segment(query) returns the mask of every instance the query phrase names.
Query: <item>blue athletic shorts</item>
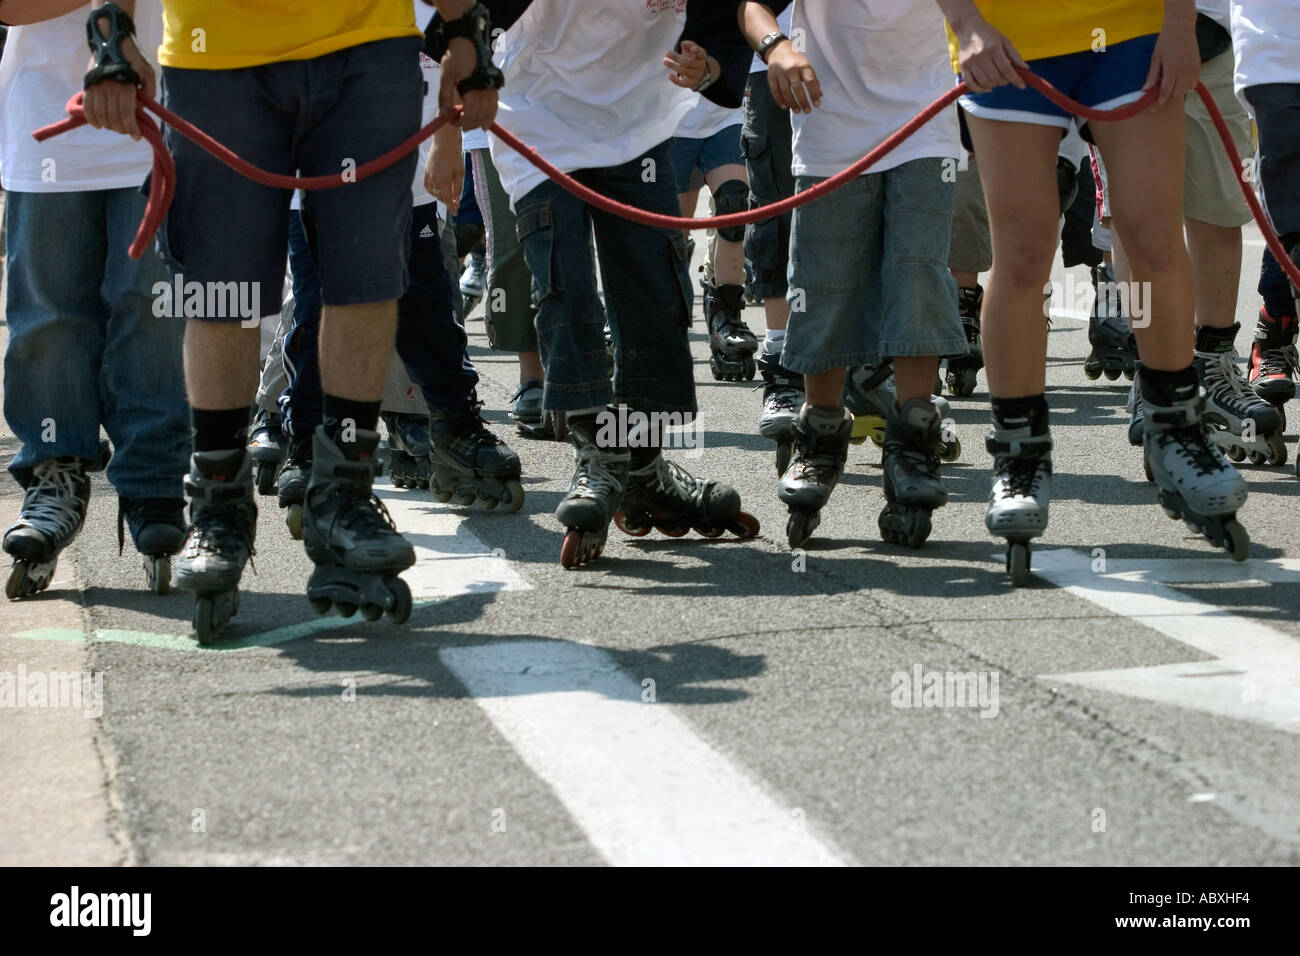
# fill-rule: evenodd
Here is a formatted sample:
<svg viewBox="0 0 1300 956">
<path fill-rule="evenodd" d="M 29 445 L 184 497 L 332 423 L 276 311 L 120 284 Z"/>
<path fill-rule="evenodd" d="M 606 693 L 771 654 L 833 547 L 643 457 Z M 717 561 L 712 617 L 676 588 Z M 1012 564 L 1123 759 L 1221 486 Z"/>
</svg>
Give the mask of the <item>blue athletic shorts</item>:
<svg viewBox="0 0 1300 956">
<path fill-rule="evenodd" d="M 1114 109 L 1141 98 L 1157 36 L 1152 34 L 1125 41 L 1095 52 L 1090 50 L 1029 61 L 1029 67 L 1063 93 L 1089 107 L 1100 109 Z M 960 97 L 960 105 L 971 115 L 986 119 L 1054 126 L 1067 130 L 1074 118 L 1033 88 L 1020 89 L 1008 83 L 985 93 L 973 93 Z M 1091 143 L 1087 127 L 1084 123 L 1080 133 Z"/>
<path fill-rule="evenodd" d="M 689 191 L 693 171 L 698 168 L 704 174 L 724 165 L 744 165 L 745 161 L 741 145 L 742 126 L 738 123 L 705 138 L 674 137 L 671 142 L 670 153 L 679 193 Z"/>
</svg>

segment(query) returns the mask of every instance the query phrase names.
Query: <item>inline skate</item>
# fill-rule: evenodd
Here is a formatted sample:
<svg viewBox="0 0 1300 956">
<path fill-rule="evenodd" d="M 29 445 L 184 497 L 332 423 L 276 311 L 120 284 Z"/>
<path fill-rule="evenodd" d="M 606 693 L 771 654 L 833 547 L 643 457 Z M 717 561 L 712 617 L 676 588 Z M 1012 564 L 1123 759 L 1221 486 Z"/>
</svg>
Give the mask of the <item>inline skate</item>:
<svg viewBox="0 0 1300 956">
<path fill-rule="evenodd" d="M 777 445 L 775 463 L 778 476 L 783 474 L 789 463 L 793 450 L 794 437 L 792 427 L 804 402 L 803 376 L 789 371 L 780 364 L 780 352 L 772 353 L 762 349 L 758 354 L 757 368 L 764 381 L 762 406 L 758 426 L 760 436 L 773 440 Z"/>
<path fill-rule="evenodd" d="M 1287 462 L 1287 450 L 1282 437 L 1283 416 L 1280 410 L 1259 396 L 1248 384 L 1238 365 L 1234 344 L 1239 325 L 1235 324 L 1229 328 L 1198 327 L 1196 331 L 1195 366 L 1205 397 L 1204 420 L 1211 428 L 1211 437 L 1232 461 L 1239 462 L 1249 457 L 1251 464 L 1281 465 Z"/>
<path fill-rule="evenodd" d="M 428 489 L 430 481 L 430 450 L 429 421 L 428 416 L 410 413 L 391 413 L 382 415 L 388 435 L 389 461 L 389 471 L 393 485 L 398 488 Z"/>
<path fill-rule="evenodd" d="M 195 593 L 193 626 L 200 645 L 208 645 L 219 637 L 239 607 L 239 584 L 244 567 L 254 553 L 257 509 L 253 493 L 252 459 L 244 447 L 228 451 L 195 452 L 191 460 L 191 470 L 185 481 L 185 489 L 190 501 L 190 524 L 175 570 L 175 588 Z"/>
<path fill-rule="evenodd" d="M 986 435 L 986 448 L 994 457 L 994 478 L 986 511 L 986 526 L 990 534 L 1007 539 L 1006 569 L 1015 587 L 1026 585 L 1031 567 L 1031 540 L 1045 533 L 1050 509 L 1052 465 L 1051 459 L 1052 439 L 1048 429 L 1046 408 L 1021 417 L 996 420 Z"/>
<path fill-rule="evenodd" d="M 753 380 L 756 372 L 755 354 L 758 348 L 757 339 L 740 316 L 744 306 L 744 291 L 741 285 L 709 283 L 704 298 L 704 310 L 709 330 L 709 342 L 711 351 L 710 368 L 715 380 L 738 382 Z"/>
<path fill-rule="evenodd" d="M 639 461 L 646 456 L 634 453 L 622 506 L 615 514 L 614 521 L 623 532 L 634 537 L 645 536 L 653 528 L 671 537 L 682 537 L 692 528 L 706 538 L 716 538 L 728 531 L 742 539 L 753 538 L 761 528 L 755 516 L 741 510 L 740 494 L 728 484 L 714 480 L 697 478 L 656 450 L 647 461 Z"/>
<path fill-rule="evenodd" d="M 1144 451 L 1149 473 L 1157 487 L 1159 503 L 1171 520 L 1182 518 L 1186 525 L 1216 547 L 1223 547 L 1235 561 L 1245 561 L 1249 551 L 1249 537 L 1236 518 L 1236 513 L 1247 498 L 1247 484 L 1211 438 L 1205 418 L 1205 400 L 1192 373 L 1185 381 L 1170 385 L 1152 382 L 1150 373 L 1140 377 L 1145 416 Z"/>
<path fill-rule="evenodd" d="M 186 538 L 186 524 L 184 518 L 184 501 L 180 499 L 123 497 L 119 499 L 118 534 L 120 556 L 124 548 L 124 523 L 129 530 L 136 550 L 142 556 L 147 582 L 152 592 L 159 595 L 168 594 L 171 582 L 171 558 L 181 550 Z"/>
<path fill-rule="evenodd" d="M 520 435 L 533 438 L 549 440 L 555 438 L 553 418 L 543 410 L 544 385 L 541 379 L 529 379 L 520 383 L 511 397 L 512 409 L 509 414 L 510 419 L 514 422 Z"/>
<path fill-rule="evenodd" d="M 432 467 L 429 488 L 439 502 L 453 501 L 460 506 L 476 505 L 487 510 L 499 508 L 508 513 L 517 513 L 523 505 L 524 493 L 520 479 L 521 470 L 519 456 L 488 429 L 481 416 L 481 403 L 472 395 L 464 406 L 451 412 L 433 411 L 429 415 Z"/>
<path fill-rule="evenodd" d="M 466 257 L 465 266 L 459 281 L 459 290 L 464 302 L 464 312 L 466 319 L 484 296 L 487 277 L 487 263 L 484 248 L 476 247 Z"/>
<path fill-rule="evenodd" d="M 275 494 L 278 471 L 284 456 L 284 439 L 280 414 L 257 407 L 250 427 L 248 448 L 253 460 L 253 477 L 258 493 L 265 496 Z"/>
<path fill-rule="evenodd" d="M 76 536 L 84 524 L 90 495 L 90 482 L 85 461 L 70 455 L 43 460 L 35 466 L 25 489 L 23 502 L 18 521 L 4 533 L 3 548 L 14 560 L 6 582 L 5 595 L 10 601 L 36 594 L 48 587 L 57 566 L 58 556 Z"/>
<path fill-rule="evenodd" d="M 820 522 L 821 512 L 843 472 L 853 428 L 853 414 L 845 408 L 823 409 L 805 404 L 793 426 L 795 443 L 793 459 L 778 485 L 778 497 L 788 506 L 787 537 L 790 549 L 801 547 L 810 537 Z"/>
<path fill-rule="evenodd" d="M 968 397 L 974 393 L 977 385 L 977 373 L 984 365 L 982 349 L 981 318 L 983 291 L 982 286 L 977 285 L 973 288 L 958 288 L 958 308 L 967 342 L 966 353 L 946 357 L 946 383 L 950 393 L 962 397 Z"/>
<path fill-rule="evenodd" d="M 1108 381 L 1117 380 L 1121 374 L 1132 380 L 1136 370 L 1136 352 L 1135 343 L 1125 314 L 1119 287 L 1115 279 L 1113 265 L 1105 263 L 1091 268 L 1096 295 L 1090 317 L 1088 334 L 1091 350 L 1084 363 L 1084 372 L 1088 379 L 1095 380 L 1104 375 Z"/>
<path fill-rule="evenodd" d="M 395 624 L 406 623 L 412 611 L 412 596 L 408 585 L 397 575 L 415 563 L 415 552 L 409 542 L 399 534 L 384 505 L 372 493 L 379 433 L 357 428 L 353 440 L 342 443 L 330 438 L 321 425 L 314 436 L 311 478 L 303 504 L 303 539 L 307 555 L 316 566 L 308 580 L 307 597 L 315 613 L 324 614 L 334 607 L 342 617 L 351 617 L 359 608 L 367 621 L 375 621 L 386 613 Z"/>
<path fill-rule="evenodd" d="M 567 437 L 574 447 L 575 467 L 568 492 L 557 508 L 556 515 L 566 531 L 561 551 L 561 566 L 567 570 L 594 560 L 602 553 L 608 533 L 608 525 L 620 508 L 627 486 L 631 456 L 629 450 L 618 445 L 603 447 L 596 442 L 600 430 L 595 415 L 565 416 Z"/>
<path fill-rule="evenodd" d="M 847 370 L 841 402 L 854 414 L 854 430 L 850 440 L 852 444 L 861 444 L 868 438 L 879 447 L 883 447 L 888 416 L 897 403 L 896 382 L 892 362 L 886 361 L 877 366 L 857 366 Z M 955 422 L 949 417 L 950 405 L 946 399 L 933 393 L 929 399 L 940 415 L 940 426 L 936 438 L 935 452 L 942 461 L 951 462 L 960 458 L 961 446 L 955 430 Z"/>
<path fill-rule="evenodd" d="M 887 504 L 877 520 L 883 541 L 919 549 L 929 536 L 931 529 L 931 512 L 947 503 L 948 494 L 939 476 L 939 457 L 935 451 L 941 426 L 939 411 L 931 402 L 915 398 L 907 401 L 902 408 L 891 407 L 886 430 L 884 448 L 884 492 Z"/>
<path fill-rule="evenodd" d="M 287 454 L 277 481 L 278 506 L 285 512 L 285 523 L 293 540 L 302 540 L 302 518 L 304 497 L 311 478 L 313 438 L 309 433 L 306 437 L 291 437 Z"/>
<path fill-rule="evenodd" d="M 1295 378 L 1297 371 L 1297 329 L 1300 325 L 1295 315 L 1274 316 L 1261 306 L 1247 368 L 1247 379 L 1259 397 L 1279 409 L 1283 416 L 1282 427 L 1286 425 L 1284 407 L 1296 394 Z"/>
</svg>

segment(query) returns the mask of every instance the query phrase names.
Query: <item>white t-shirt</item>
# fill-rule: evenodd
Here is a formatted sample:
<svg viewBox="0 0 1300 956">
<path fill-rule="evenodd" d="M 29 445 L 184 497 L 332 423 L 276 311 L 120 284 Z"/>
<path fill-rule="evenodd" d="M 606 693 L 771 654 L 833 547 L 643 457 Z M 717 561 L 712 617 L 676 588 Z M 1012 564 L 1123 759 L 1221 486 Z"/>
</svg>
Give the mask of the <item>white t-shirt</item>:
<svg viewBox="0 0 1300 956">
<path fill-rule="evenodd" d="M 805 53 L 817 74 L 822 91 L 821 105 L 810 114 L 792 114 L 794 175 L 825 177 L 838 173 L 884 141 L 923 108 L 952 88 L 953 81 L 942 14 L 934 2 L 909 3 L 898 0 L 797 0 L 791 26 L 806 33 Z M 939 114 L 867 172 L 880 172 L 919 158 L 959 158 L 961 154 L 956 107 Z"/>
<path fill-rule="evenodd" d="M 1197 0 L 1196 5 L 1197 11 L 1208 16 L 1227 29 L 1230 24 L 1229 0 Z"/>
<path fill-rule="evenodd" d="M 779 31 L 787 36 L 791 36 L 792 30 L 791 20 L 793 12 L 794 4 L 790 4 L 777 18 Z M 756 53 L 752 62 L 751 73 L 764 72 L 767 70 L 767 66 Z"/>
<path fill-rule="evenodd" d="M 86 41 L 86 23 L 92 5 L 88 4 L 49 21 L 10 28 L 0 68 L 0 182 L 6 190 L 29 192 L 68 192 L 140 187 L 152 164 L 149 144 L 111 131 L 83 126 L 39 144 L 30 133 L 65 117 L 65 103 L 81 89 L 91 56 Z M 152 63 L 161 40 L 162 25 L 160 0 L 136 0 L 137 45 Z"/>
<path fill-rule="evenodd" d="M 685 23 L 686 0 L 535 0 L 500 39 L 494 61 L 504 74 L 506 82 L 500 94 L 498 123 L 564 172 L 625 164 L 674 135 L 697 95 L 670 83 L 662 57 L 676 45 Z M 492 158 L 512 205 L 546 179 L 543 173 L 494 137 L 489 137 Z"/>
<path fill-rule="evenodd" d="M 698 100 L 683 119 L 676 132 L 677 137 L 691 139 L 705 139 L 732 126 L 740 126 L 743 122 L 742 109 L 721 107 L 700 94 L 694 94 Z"/>
<path fill-rule="evenodd" d="M 1239 99 L 1245 87 L 1273 83 L 1300 83 L 1300 5 L 1300 0 L 1231 0 L 1231 29 L 1235 59 L 1234 87 Z"/>
</svg>

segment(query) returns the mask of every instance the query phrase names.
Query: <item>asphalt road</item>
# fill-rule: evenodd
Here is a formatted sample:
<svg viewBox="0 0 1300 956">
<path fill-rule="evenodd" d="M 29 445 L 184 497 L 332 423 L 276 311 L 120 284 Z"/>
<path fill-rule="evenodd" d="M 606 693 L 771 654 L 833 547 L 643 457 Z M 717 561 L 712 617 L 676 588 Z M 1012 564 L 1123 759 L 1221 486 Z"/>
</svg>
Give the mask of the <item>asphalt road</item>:
<svg viewBox="0 0 1300 956">
<path fill-rule="evenodd" d="M 0 708 L 0 755 L 14 771 L 1 784 L 0 860 L 158 864 L 578 864 L 672 862 L 776 862 L 874 864 L 1295 864 L 1300 861 L 1300 521 L 1293 468 L 1243 466 L 1252 494 L 1240 516 L 1254 540 L 1251 560 L 1239 566 L 1164 516 L 1124 435 L 1126 384 L 1084 379 L 1085 323 L 1058 315 L 1049 338 L 1049 392 L 1056 443 L 1056 499 L 1030 587 L 1012 590 L 982 518 L 992 462 L 983 448 L 988 393 L 952 401 L 963 457 L 944 471 L 952 496 L 923 551 L 911 552 L 879 541 L 880 452 L 870 443 L 851 449 L 848 471 L 805 555 L 789 553 L 770 446 L 754 432 L 760 392 L 711 380 L 698 306 L 693 345 L 708 444 L 688 469 L 732 481 L 764 528 L 753 542 L 618 534 L 595 565 L 569 573 L 558 566 L 562 530 L 552 516 L 572 469 L 567 446 L 515 437 L 503 413 L 516 374 L 511 360 L 487 350 L 481 320 L 468 324 L 490 418 L 523 458 L 527 501 L 517 516 L 459 510 L 408 490 L 388 499 L 423 556 L 410 578 L 420 604 L 407 626 L 315 617 L 302 594 L 310 566 L 271 499 L 262 499 L 256 557 L 226 646 L 202 650 L 188 635 L 191 597 L 148 595 L 135 556 L 118 557 L 112 491 L 99 476 L 89 518 L 47 594 L 3 607 L 0 671 L 69 669 L 103 677 L 102 715 L 49 708 Z M 1258 301 L 1252 290 L 1262 245 L 1252 233 L 1246 248 L 1238 350 L 1247 351 Z M 6 481 L 0 520 L 11 522 L 21 499 Z"/>
</svg>

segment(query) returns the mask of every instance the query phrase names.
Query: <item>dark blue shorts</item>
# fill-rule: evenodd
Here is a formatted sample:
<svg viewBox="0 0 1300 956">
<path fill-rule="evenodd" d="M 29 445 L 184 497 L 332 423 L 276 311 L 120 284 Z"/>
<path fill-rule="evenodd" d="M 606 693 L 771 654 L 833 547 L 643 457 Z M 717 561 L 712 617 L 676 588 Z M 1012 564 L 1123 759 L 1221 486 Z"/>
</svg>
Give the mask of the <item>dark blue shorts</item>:
<svg viewBox="0 0 1300 956">
<path fill-rule="evenodd" d="M 689 190 L 693 171 L 698 168 L 704 174 L 724 165 L 743 165 L 745 161 L 741 146 L 741 124 L 737 123 L 708 137 L 700 138 L 674 137 L 671 143 L 670 154 L 679 193 Z"/>
<path fill-rule="evenodd" d="M 1029 67 L 1063 93 L 1089 107 L 1100 109 L 1114 109 L 1141 98 L 1157 36 L 1153 34 L 1139 37 L 1116 44 L 1098 52 L 1084 51 L 1029 61 Z M 1029 86 L 1023 90 L 1008 84 L 984 93 L 972 93 L 961 97 L 959 103 L 969 114 L 980 118 L 1069 128 L 1074 117 Z M 1091 143 L 1091 138 L 1084 123 L 1080 133 Z"/>
<path fill-rule="evenodd" d="M 367 43 L 312 59 L 227 70 L 162 69 L 163 103 L 256 166 L 279 174 L 325 175 L 358 166 L 396 146 L 419 128 L 424 90 L 419 60 L 420 37 L 401 37 Z M 174 273 L 209 288 L 236 283 L 245 300 L 260 302 L 260 316 L 278 316 L 285 273 L 290 193 L 246 179 L 168 127 L 165 140 L 176 161 L 177 179 L 174 201 L 159 236 L 159 251 Z M 407 287 L 411 191 L 417 157 L 415 152 L 366 180 L 305 194 L 303 214 L 314 226 L 324 305 L 351 305 L 399 299 Z M 213 322 L 244 319 L 221 308 L 184 313 Z"/>
</svg>

